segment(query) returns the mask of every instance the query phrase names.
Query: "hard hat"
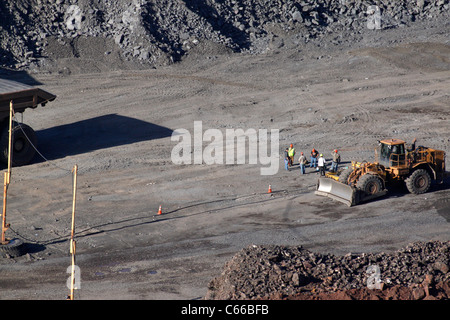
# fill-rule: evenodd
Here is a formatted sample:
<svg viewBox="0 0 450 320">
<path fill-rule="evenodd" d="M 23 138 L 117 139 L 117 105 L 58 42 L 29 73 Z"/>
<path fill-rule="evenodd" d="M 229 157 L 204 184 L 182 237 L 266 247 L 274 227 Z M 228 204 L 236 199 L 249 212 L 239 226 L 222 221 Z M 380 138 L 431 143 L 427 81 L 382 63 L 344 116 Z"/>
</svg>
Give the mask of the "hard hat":
<svg viewBox="0 0 450 320">
<path fill-rule="evenodd" d="M 315 152 L 315 149 L 313 147 L 312 151 Z"/>
<path fill-rule="evenodd" d="M 293 146 L 293 144 L 290 144 L 291 149 Z"/>
<path fill-rule="evenodd" d="M 301 155 L 303 155 L 303 152 L 301 152 Z"/>
<path fill-rule="evenodd" d="M 337 149 L 333 150 L 337 153 L 339 151 Z"/>
<path fill-rule="evenodd" d="M 322 155 L 324 154 L 320 154 L 320 157 L 324 156 Z"/>
</svg>

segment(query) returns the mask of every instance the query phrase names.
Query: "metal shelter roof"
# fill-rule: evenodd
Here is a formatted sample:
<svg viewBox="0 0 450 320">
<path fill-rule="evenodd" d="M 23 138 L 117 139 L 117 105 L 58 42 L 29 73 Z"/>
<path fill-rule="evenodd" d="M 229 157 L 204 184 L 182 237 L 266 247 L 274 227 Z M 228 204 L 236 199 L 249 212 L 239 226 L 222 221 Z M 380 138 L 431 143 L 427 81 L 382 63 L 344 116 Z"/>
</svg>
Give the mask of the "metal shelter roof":
<svg viewBox="0 0 450 320">
<path fill-rule="evenodd" d="M 57 96 L 41 89 L 18 82 L 10 80 L 2 79 L 0 77 L 0 112 L 9 111 L 10 106 L 10 102 L 12 99 L 15 112 L 23 112 L 27 108 L 35 108 L 39 105 L 44 106 L 48 101 L 53 101 Z"/>
</svg>

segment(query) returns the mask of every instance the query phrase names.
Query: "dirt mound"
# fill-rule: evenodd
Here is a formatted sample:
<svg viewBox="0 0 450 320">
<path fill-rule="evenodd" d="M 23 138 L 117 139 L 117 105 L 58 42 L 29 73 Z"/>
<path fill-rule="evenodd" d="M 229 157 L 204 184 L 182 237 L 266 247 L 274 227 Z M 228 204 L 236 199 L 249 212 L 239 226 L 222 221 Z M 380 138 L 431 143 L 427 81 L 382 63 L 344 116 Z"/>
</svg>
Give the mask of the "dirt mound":
<svg viewBox="0 0 450 320">
<path fill-rule="evenodd" d="M 450 299 L 450 281 L 429 285 L 425 282 L 420 285 L 407 286 L 397 285 L 383 289 L 373 289 L 363 288 L 357 289 L 341 290 L 334 292 L 318 292 L 302 293 L 292 296 L 284 297 L 275 295 L 268 298 L 274 300 L 280 299 L 287 300 L 445 300 Z"/>
<path fill-rule="evenodd" d="M 396 299 L 407 300 L 432 299 L 450 299 L 449 242 L 418 242 L 392 253 L 376 253 L 348 254 L 343 256 L 315 253 L 300 247 L 266 246 L 251 246 L 236 254 L 226 265 L 221 275 L 210 282 L 209 289 L 205 299 L 254 299 L 347 300 Z"/>
</svg>

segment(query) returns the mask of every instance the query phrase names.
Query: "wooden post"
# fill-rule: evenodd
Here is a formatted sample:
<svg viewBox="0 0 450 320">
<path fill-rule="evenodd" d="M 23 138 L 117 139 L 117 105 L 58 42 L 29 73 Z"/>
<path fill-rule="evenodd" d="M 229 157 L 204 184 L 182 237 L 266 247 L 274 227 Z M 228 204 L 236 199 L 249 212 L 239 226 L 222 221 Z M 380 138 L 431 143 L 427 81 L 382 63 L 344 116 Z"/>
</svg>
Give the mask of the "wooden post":
<svg viewBox="0 0 450 320">
<path fill-rule="evenodd" d="M 13 108 L 13 102 L 11 99 L 10 104 L 10 108 L 9 127 L 8 154 L 8 186 L 10 182 L 11 173 L 11 169 L 12 153 L 12 128 Z"/>
<path fill-rule="evenodd" d="M 72 171 L 74 179 L 73 182 L 73 193 L 72 216 L 71 233 L 70 246 L 70 252 L 72 256 L 71 263 L 71 282 L 69 298 L 70 300 L 74 300 L 75 272 L 75 266 L 76 268 L 75 260 L 76 244 L 74 239 L 75 229 L 75 211 L 76 199 L 77 177 L 77 165 L 75 165 Z"/>
<path fill-rule="evenodd" d="M 10 181 L 11 176 L 11 172 L 12 144 L 12 124 L 13 106 L 13 102 L 11 99 L 10 104 L 9 130 L 8 154 L 8 168 L 4 175 L 3 201 L 2 219 L 1 230 L 1 244 L 7 244 L 5 234 L 8 227 L 6 220 L 7 193 L 7 191 Z"/>
<path fill-rule="evenodd" d="M 74 236 L 75 226 L 75 216 L 76 198 L 77 179 L 77 165 L 75 165 L 72 171 L 74 179 L 73 182 L 73 194 L 72 213 L 72 217 L 71 234 L 71 238 L 72 240 Z"/>
</svg>

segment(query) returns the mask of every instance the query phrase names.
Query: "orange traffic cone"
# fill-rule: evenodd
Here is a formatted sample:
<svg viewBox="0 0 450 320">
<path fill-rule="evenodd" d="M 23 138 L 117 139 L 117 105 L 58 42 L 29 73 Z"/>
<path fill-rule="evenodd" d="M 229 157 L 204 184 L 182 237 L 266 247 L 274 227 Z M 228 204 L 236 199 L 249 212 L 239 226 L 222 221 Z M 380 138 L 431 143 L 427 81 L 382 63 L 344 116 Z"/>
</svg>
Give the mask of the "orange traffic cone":
<svg viewBox="0 0 450 320">
<path fill-rule="evenodd" d="M 162 213 L 161 205 L 159 206 L 158 215 L 159 215 L 163 214 Z"/>
<path fill-rule="evenodd" d="M 270 184 L 269 186 L 268 193 L 272 193 L 272 189 Z"/>
</svg>

